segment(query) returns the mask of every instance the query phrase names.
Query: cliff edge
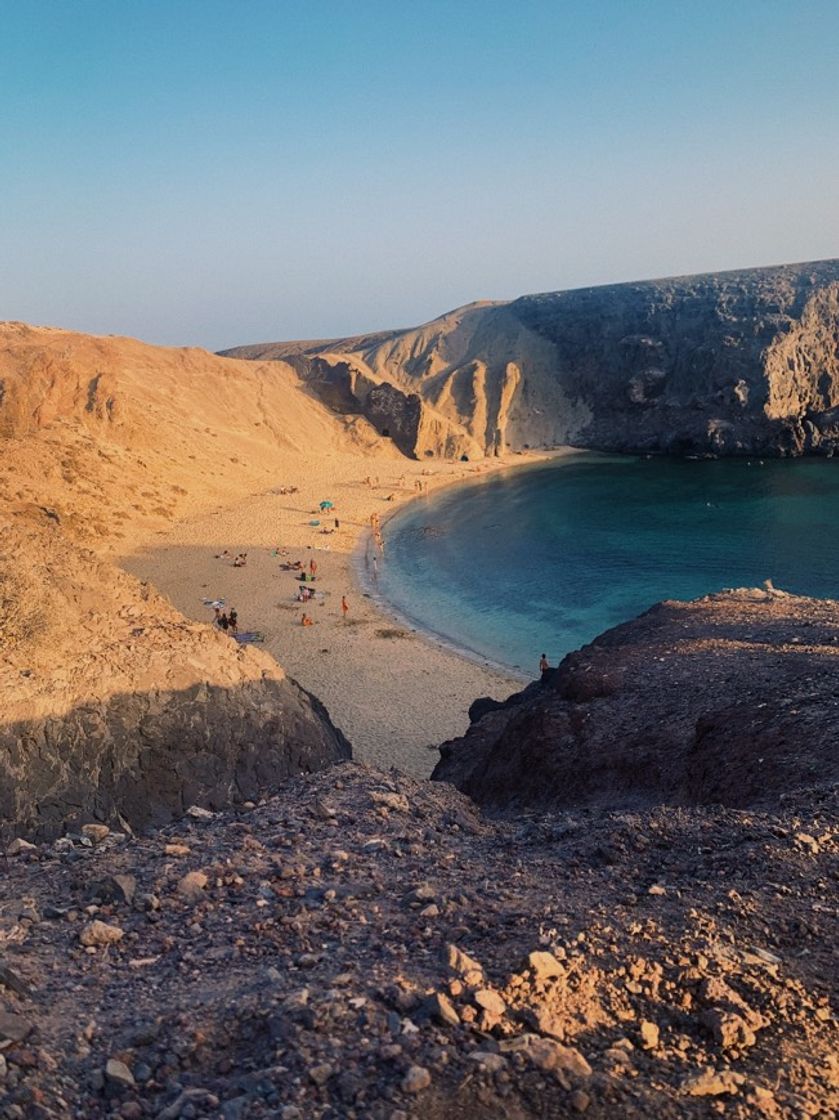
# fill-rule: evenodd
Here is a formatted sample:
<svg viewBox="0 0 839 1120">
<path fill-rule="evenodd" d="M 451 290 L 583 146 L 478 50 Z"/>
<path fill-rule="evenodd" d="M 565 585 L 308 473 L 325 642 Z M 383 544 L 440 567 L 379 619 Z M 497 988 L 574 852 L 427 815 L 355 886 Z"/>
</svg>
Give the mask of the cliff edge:
<svg viewBox="0 0 839 1120">
<path fill-rule="evenodd" d="M 656 280 L 526 296 L 509 303 L 475 303 L 416 328 L 324 342 L 251 345 L 223 352 L 230 357 L 283 360 L 294 366 L 315 392 L 339 412 L 366 417 L 380 433 L 391 437 L 404 452 L 415 457 L 481 457 L 508 450 L 569 444 L 599 450 L 706 455 L 758 454 L 772 456 L 833 453 L 839 443 L 839 260 L 825 261 Z"/>
<path fill-rule="evenodd" d="M 828 784 L 839 779 L 835 740 L 839 709 L 835 684 L 839 661 L 839 602 L 796 597 L 769 588 L 722 592 L 691 602 L 663 602 L 634 620 L 606 632 L 584 648 L 568 655 L 556 670 L 505 704 L 473 704 L 473 722 L 464 737 L 444 744 L 432 778 L 451 782 L 483 806 L 500 811 L 578 806 L 623 807 L 656 804 L 745 806 L 775 803 L 793 789 Z"/>
</svg>

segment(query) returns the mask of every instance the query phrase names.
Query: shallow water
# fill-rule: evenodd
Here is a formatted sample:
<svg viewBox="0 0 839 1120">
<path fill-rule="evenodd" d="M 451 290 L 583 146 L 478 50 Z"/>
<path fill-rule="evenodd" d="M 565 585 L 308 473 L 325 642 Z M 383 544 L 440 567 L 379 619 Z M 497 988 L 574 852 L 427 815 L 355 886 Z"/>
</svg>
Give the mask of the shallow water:
<svg viewBox="0 0 839 1120">
<path fill-rule="evenodd" d="M 771 577 L 777 587 L 803 594 L 839 598 L 839 463 L 831 460 L 760 461 L 730 460 L 699 462 L 580 454 L 544 467 L 510 472 L 413 503 L 387 524 L 387 555 L 378 580 L 380 590 L 405 616 L 466 649 L 534 675 L 543 650 L 553 664 L 566 653 L 664 598 L 693 598 L 725 587 L 754 586 Z"/>
</svg>

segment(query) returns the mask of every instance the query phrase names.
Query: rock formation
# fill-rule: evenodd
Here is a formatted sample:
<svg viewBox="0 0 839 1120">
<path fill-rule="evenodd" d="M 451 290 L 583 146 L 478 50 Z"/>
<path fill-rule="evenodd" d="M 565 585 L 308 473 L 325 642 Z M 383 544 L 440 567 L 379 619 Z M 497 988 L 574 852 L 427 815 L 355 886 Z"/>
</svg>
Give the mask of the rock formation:
<svg viewBox="0 0 839 1120">
<path fill-rule="evenodd" d="M 250 359 L 282 359 L 294 365 L 317 393 L 340 382 L 344 399 L 323 396 L 343 411 L 367 415 L 379 432 L 398 428 L 398 445 L 415 456 L 482 457 L 503 450 L 566 444 L 605 450 L 706 455 L 832 453 L 839 444 L 839 260 L 530 295 L 505 304 L 476 303 L 454 311 L 422 327 L 326 342 L 243 346 L 224 353 Z M 390 385 L 386 408 L 368 409 L 371 388 Z"/>
<path fill-rule="evenodd" d="M 795 788 L 839 780 L 839 757 L 836 752 L 837 704 L 835 683 L 839 666 L 839 604 L 761 589 L 724 592 L 688 603 L 665 602 L 634 620 L 609 631 L 581 650 L 568 655 L 554 673 L 502 705 L 489 701 L 472 706 L 473 723 L 463 738 L 444 744 L 433 778 L 452 782 L 479 803 L 494 810 L 655 804 L 748 806 L 774 801 Z"/>
<path fill-rule="evenodd" d="M 293 774 L 312 771 L 350 757 L 349 745 L 318 702 L 287 677 L 272 658 L 204 625 L 189 622 L 152 589 L 73 544 L 62 531 L 54 515 L 32 507 L 0 514 L 0 836 L 54 836 L 85 821 L 117 822 L 120 815 L 135 829 L 169 821 L 194 804 L 216 808 L 254 798 Z"/>
</svg>

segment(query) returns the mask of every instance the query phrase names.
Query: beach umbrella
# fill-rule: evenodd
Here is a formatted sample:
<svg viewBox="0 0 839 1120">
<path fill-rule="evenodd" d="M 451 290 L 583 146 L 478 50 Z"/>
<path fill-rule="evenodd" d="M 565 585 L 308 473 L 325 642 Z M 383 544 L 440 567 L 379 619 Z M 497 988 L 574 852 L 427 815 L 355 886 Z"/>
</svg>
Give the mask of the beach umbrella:
<svg viewBox="0 0 839 1120">
<path fill-rule="evenodd" d="M 323 510 L 332 509 L 334 504 L 331 500 L 324 500 L 320 502 L 320 508 L 323 512 Z"/>
</svg>

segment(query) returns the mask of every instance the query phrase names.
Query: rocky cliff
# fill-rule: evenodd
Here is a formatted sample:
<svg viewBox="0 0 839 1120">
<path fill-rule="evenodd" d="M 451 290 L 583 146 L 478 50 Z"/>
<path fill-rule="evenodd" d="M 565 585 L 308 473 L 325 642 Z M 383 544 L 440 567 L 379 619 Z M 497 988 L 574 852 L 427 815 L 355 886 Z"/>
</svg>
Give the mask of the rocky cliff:
<svg viewBox="0 0 839 1120">
<path fill-rule="evenodd" d="M 502 705 L 489 701 L 472 706 L 473 723 L 463 738 L 444 744 L 433 778 L 450 782 L 492 810 L 654 804 L 747 806 L 775 801 L 793 789 L 839 780 L 835 738 L 839 715 L 835 684 L 839 663 L 839 602 L 806 599 L 762 589 L 725 592 L 688 603 L 664 602 L 633 621 L 612 629 L 584 648 L 567 656 L 556 671 Z"/>
<path fill-rule="evenodd" d="M 839 260 L 808 263 L 527 296 L 506 304 L 477 303 L 454 311 L 422 327 L 328 342 L 257 345 L 226 351 L 227 355 L 255 359 L 282 359 L 293 364 L 314 389 L 341 411 L 367 416 L 380 433 L 393 435 L 402 449 L 415 456 L 485 456 L 502 450 L 570 444 L 594 449 L 706 455 L 832 453 L 839 443 Z M 371 390 L 390 385 L 388 410 L 369 408 Z"/>
<path fill-rule="evenodd" d="M 350 757 L 350 747 L 318 701 L 298 687 L 267 654 L 242 646 L 209 626 L 190 622 L 150 588 L 71 543 L 52 515 L 32 507 L 0 512 L 0 835 L 53 836 L 84 821 L 117 822 L 120 815 L 135 829 L 171 820 L 194 804 L 216 808 L 259 796 L 293 774 L 311 771 Z"/>
</svg>

